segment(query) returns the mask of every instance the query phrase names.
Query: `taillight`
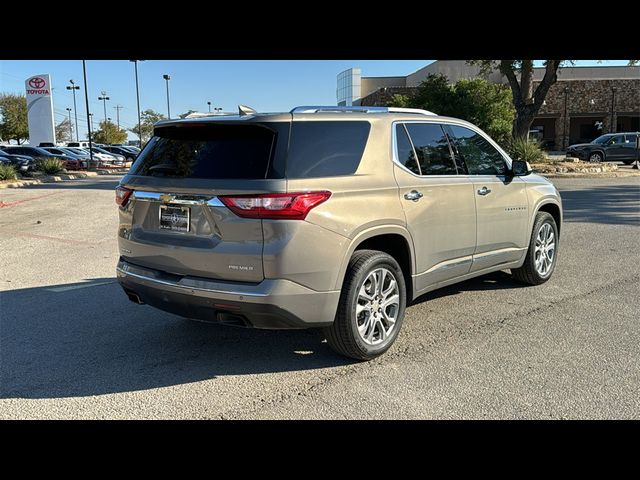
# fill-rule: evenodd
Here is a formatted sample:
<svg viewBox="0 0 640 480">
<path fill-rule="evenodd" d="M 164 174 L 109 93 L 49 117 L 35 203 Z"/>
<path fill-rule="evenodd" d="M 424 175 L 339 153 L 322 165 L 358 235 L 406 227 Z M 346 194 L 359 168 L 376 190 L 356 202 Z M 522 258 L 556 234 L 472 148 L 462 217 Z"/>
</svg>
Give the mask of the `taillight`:
<svg viewBox="0 0 640 480">
<path fill-rule="evenodd" d="M 124 207 L 128 201 L 128 200 L 130 196 L 133 192 L 133 190 L 124 187 L 118 186 L 115 190 L 116 198 L 116 202 L 119 206 Z"/>
<path fill-rule="evenodd" d="M 316 192 L 284 193 L 235 196 L 220 196 L 219 199 L 231 210 L 237 215 L 244 218 L 279 219 L 304 220 L 310 210 L 325 201 L 331 196 L 331 192 L 325 191 L 318 191 Z"/>
</svg>

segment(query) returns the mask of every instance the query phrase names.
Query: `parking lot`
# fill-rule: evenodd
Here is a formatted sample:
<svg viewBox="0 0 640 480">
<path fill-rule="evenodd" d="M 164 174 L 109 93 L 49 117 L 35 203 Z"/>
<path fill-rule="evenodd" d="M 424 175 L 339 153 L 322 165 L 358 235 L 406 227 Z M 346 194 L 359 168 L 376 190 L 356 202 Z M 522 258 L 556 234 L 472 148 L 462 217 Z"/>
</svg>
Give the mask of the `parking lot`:
<svg viewBox="0 0 640 480">
<path fill-rule="evenodd" d="M 113 190 L 120 176 L 108 175 L 83 180 L 0 191 L 0 303 L 0 419 L 31 418 L 487 418 L 640 418 L 640 177 L 553 179 L 562 194 L 565 213 L 556 272 L 550 282 L 537 287 L 523 287 L 501 272 L 430 293 L 409 308 L 400 337 L 389 353 L 370 363 L 351 362 L 333 353 L 314 331 L 261 331 L 215 326 L 187 320 L 128 301 L 115 280 L 117 215 Z"/>
</svg>

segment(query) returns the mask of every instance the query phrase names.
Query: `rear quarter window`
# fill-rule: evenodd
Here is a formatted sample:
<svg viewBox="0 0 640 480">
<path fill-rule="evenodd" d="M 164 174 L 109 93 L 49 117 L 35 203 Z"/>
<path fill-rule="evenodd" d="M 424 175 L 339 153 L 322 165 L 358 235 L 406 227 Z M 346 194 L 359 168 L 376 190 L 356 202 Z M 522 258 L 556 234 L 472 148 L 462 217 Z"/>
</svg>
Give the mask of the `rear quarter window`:
<svg viewBox="0 0 640 480">
<path fill-rule="evenodd" d="M 286 177 L 291 178 L 306 178 L 330 176 L 340 176 L 354 174 L 358 167 L 369 135 L 371 124 L 365 121 L 294 121 L 291 128 L 291 135 L 289 151 L 286 164 Z"/>
</svg>

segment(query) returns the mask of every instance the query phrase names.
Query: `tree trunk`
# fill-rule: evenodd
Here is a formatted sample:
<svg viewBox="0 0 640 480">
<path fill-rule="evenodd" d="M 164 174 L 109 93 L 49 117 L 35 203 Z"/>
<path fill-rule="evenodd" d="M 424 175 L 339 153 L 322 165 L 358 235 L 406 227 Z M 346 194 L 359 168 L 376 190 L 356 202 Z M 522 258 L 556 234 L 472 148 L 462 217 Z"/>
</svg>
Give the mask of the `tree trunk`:
<svg viewBox="0 0 640 480">
<path fill-rule="evenodd" d="M 524 108 L 518 109 L 516 112 L 516 118 L 514 122 L 512 134 L 514 138 L 528 138 L 529 131 L 535 117 L 535 115 L 532 110 L 529 106 L 524 106 Z"/>
</svg>

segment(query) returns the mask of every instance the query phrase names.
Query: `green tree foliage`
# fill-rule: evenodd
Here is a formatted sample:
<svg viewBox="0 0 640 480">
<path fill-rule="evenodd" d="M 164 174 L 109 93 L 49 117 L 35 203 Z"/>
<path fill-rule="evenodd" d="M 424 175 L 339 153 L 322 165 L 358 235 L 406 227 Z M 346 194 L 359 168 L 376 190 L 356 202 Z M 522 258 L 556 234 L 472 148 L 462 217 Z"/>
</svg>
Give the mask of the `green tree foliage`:
<svg viewBox="0 0 640 480">
<path fill-rule="evenodd" d="M 119 129 L 116 124 L 110 121 L 102 121 L 99 125 L 99 129 L 95 132 L 93 140 L 97 143 L 112 144 L 116 144 L 125 143 L 127 139 L 127 131 L 123 129 Z"/>
<path fill-rule="evenodd" d="M 138 125 L 136 125 L 132 128 L 128 130 L 137 135 L 141 138 L 143 144 L 148 141 L 153 133 L 153 125 L 158 122 L 167 118 L 164 115 L 151 109 L 147 109 L 141 113 L 141 135 L 138 129 Z"/>
<path fill-rule="evenodd" d="M 12 94 L 0 94 L 0 138 L 5 141 L 14 140 L 19 144 L 28 138 L 28 133 L 27 108 L 26 97 L 22 95 Z"/>
<path fill-rule="evenodd" d="M 55 128 L 56 142 L 66 142 L 73 141 L 73 123 L 68 120 L 70 119 L 66 118 L 56 125 Z"/>
<path fill-rule="evenodd" d="M 483 79 L 459 80 L 455 85 L 450 85 L 443 74 L 429 76 L 418 88 L 414 96 L 395 95 L 392 100 L 391 105 L 401 107 L 420 108 L 435 112 L 440 115 L 456 117 L 469 121 L 477 125 L 501 144 L 506 144 L 509 138 L 515 113 L 512 104 L 511 93 L 508 87 L 491 83 Z"/>
</svg>

